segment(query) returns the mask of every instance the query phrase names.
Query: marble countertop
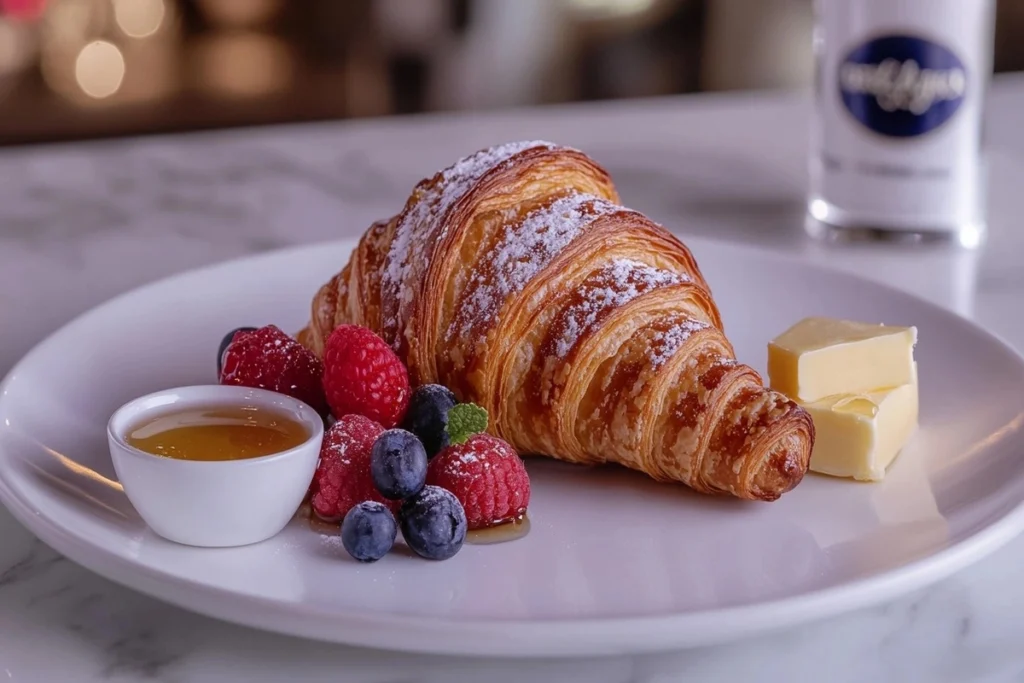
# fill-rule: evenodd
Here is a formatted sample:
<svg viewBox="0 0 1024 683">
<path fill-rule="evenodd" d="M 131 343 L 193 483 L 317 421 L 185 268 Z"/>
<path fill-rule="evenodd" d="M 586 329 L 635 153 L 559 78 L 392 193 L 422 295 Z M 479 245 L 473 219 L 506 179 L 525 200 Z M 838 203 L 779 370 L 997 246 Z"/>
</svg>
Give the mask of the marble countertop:
<svg viewBox="0 0 1024 683">
<path fill-rule="evenodd" d="M 626 203 L 681 233 L 742 241 L 802 255 L 907 289 L 974 319 L 1024 351 L 1024 227 L 1018 217 L 1024 207 L 1024 136 L 1018 120 L 1024 108 L 1024 77 L 996 78 L 987 113 L 991 172 L 989 242 L 975 253 L 941 247 L 831 246 L 807 240 L 802 229 L 808 99 L 805 93 L 752 93 L 543 108 L 495 113 L 347 122 L 0 150 L 0 375 L 45 335 L 97 303 L 150 280 L 201 265 L 293 244 L 357 235 L 374 219 L 395 212 L 416 180 L 473 149 L 506 140 L 546 138 L 581 147 L 609 168 Z M 834 681 L 1024 681 L 1024 655 L 1018 646 L 1024 627 L 1023 537 L 947 581 L 885 605 L 727 646 L 635 658 L 506 661 L 408 655 L 316 643 L 254 631 L 185 612 L 106 581 L 51 552 L 0 508 L 0 683 L 47 681 L 356 681 L 575 681 L 619 683 L 687 680 Z"/>
</svg>

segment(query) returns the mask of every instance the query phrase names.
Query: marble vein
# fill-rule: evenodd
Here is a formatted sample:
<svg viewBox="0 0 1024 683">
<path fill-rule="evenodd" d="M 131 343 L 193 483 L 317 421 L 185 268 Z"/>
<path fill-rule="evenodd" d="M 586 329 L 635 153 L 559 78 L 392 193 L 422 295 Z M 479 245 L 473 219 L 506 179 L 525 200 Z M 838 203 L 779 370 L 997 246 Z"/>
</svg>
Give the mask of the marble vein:
<svg viewBox="0 0 1024 683">
<path fill-rule="evenodd" d="M 6 569 L 0 572 L 0 590 L 11 587 L 21 582 L 36 579 L 43 575 L 51 568 L 66 561 L 62 556 L 56 554 L 40 541 L 36 539 L 32 544 L 28 554 L 21 559 L 16 561 Z"/>
</svg>

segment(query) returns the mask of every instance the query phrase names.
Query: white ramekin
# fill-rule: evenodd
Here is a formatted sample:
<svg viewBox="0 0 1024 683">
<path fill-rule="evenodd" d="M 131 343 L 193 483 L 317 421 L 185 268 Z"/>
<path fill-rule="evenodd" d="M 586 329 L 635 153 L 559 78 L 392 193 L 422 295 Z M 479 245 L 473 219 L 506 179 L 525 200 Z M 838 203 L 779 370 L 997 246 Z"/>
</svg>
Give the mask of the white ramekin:
<svg viewBox="0 0 1024 683">
<path fill-rule="evenodd" d="M 223 547 L 246 545 L 266 540 L 281 531 L 294 515 L 308 490 L 317 465 L 324 429 L 321 416 L 304 402 L 276 392 L 239 386 L 201 385 L 168 389 L 132 400 L 117 410 L 108 421 L 108 441 L 114 468 L 128 498 L 141 517 L 154 532 L 171 541 L 192 546 Z M 306 441 L 291 449 L 264 457 L 227 461 L 190 461 L 154 455 L 129 446 L 126 436 L 141 422 L 168 412 L 196 407 L 244 405 L 264 407 L 285 413 L 306 427 L 310 434 Z"/>
</svg>

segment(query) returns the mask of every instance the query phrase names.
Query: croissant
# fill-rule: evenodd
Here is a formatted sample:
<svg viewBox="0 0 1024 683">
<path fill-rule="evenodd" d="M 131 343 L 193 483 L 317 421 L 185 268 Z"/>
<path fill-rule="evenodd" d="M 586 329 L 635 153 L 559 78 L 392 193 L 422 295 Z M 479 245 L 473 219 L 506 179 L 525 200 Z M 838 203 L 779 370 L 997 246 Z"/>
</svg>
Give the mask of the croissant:
<svg viewBox="0 0 1024 683">
<path fill-rule="evenodd" d="M 373 224 L 363 235 L 346 265 L 314 295 L 309 325 L 297 335 L 318 356 L 335 326 L 345 323 L 367 326 L 386 340 L 407 365 L 413 385 L 438 382 L 450 388 L 460 400 L 479 403 L 490 415 L 489 431 L 512 444 L 522 455 L 542 455 L 577 464 L 617 463 L 661 481 L 679 482 L 699 492 L 772 502 L 799 483 L 807 470 L 815 431 L 809 414 L 784 396 L 765 387 L 757 371 L 737 361 L 709 287 L 689 249 L 676 236 L 638 212 L 622 206 L 609 174 L 579 150 L 544 142 L 518 142 L 478 151 L 417 184 L 400 214 Z"/>
</svg>

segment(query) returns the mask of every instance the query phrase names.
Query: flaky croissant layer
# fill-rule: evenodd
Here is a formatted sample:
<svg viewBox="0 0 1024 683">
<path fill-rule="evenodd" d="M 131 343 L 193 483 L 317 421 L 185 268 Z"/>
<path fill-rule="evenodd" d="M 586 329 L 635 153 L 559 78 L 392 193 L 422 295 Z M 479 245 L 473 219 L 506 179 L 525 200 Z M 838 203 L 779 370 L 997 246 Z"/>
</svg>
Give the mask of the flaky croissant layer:
<svg viewBox="0 0 1024 683">
<path fill-rule="evenodd" d="M 785 396 L 765 388 L 757 372 L 736 360 L 709 287 L 690 251 L 679 239 L 638 212 L 623 207 L 608 172 L 580 151 L 546 142 L 518 142 L 478 151 L 417 184 L 400 214 L 370 226 L 342 270 L 315 293 L 309 326 L 300 333 L 299 340 L 320 355 L 332 329 L 343 323 L 365 325 L 382 336 L 407 364 L 413 384 L 442 383 L 462 400 L 479 403 L 491 414 L 491 430 L 525 454 L 543 455 L 579 464 L 618 463 L 663 481 L 680 482 L 698 491 L 771 501 L 798 485 L 807 470 L 815 430 L 808 414 Z"/>
</svg>

